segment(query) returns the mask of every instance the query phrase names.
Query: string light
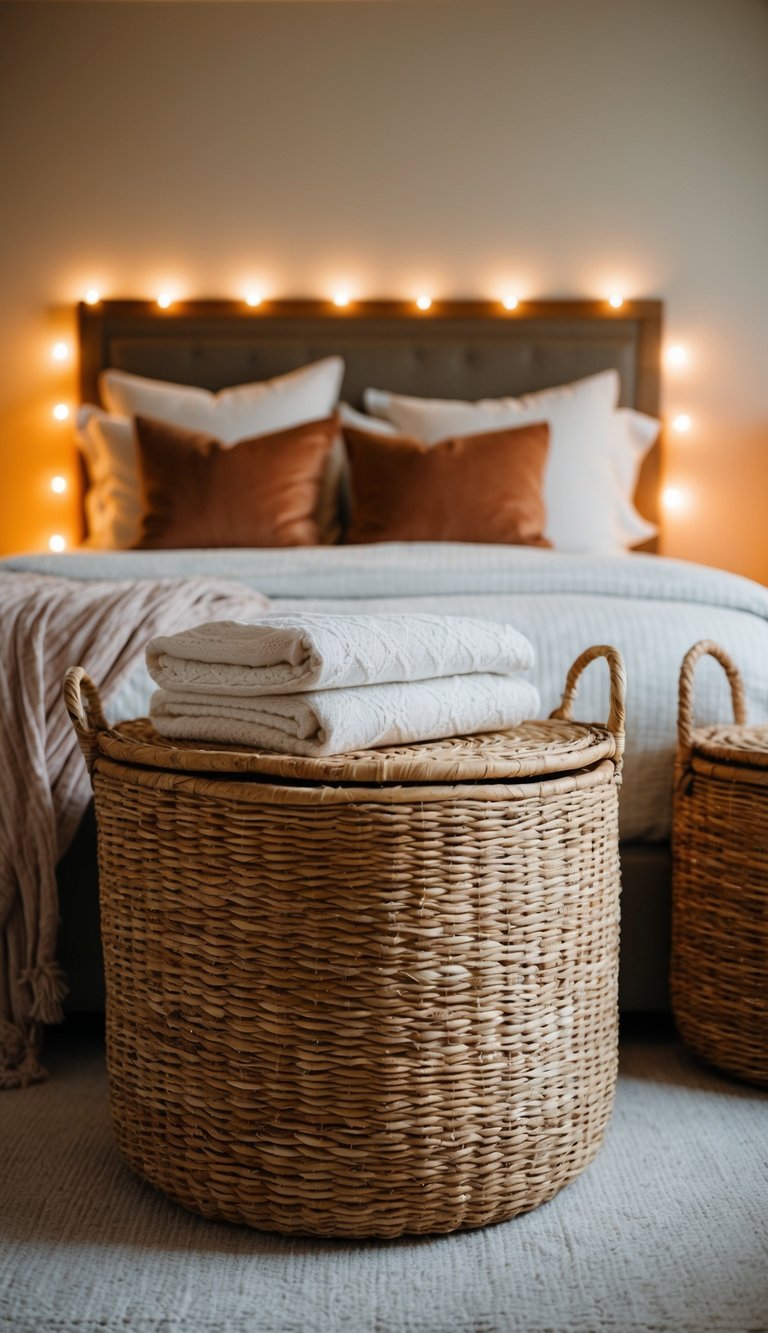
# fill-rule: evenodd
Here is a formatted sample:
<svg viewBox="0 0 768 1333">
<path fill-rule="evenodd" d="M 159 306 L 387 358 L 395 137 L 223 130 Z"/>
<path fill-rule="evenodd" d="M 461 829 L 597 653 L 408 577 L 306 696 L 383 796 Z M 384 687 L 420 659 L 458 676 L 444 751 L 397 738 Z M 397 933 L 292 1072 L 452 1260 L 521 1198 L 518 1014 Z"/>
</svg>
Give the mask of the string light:
<svg viewBox="0 0 768 1333">
<path fill-rule="evenodd" d="M 672 426 L 675 431 L 679 433 L 689 433 L 692 424 L 691 417 L 686 413 L 679 413 L 672 419 Z"/>
<path fill-rule="evenodd" d="M 684 345 L 676 344 L 668 347 L 665 352 L 665 360 L 668 366 L 677 368 L 687 365 L 689 358 L 687 349 Z"/>
<path fill-rule="evenodd" d="M 48 545 L 50 550 L 53 552 L 59 553 L 65 550 L 66 546 L 66 540 L 64 536 L 60 534 L 53 534 L 49 539 Z"/>
<path fill-rule="evenodd" d="M 56 475 L 51 478 L 50 485 L 51 491 L 57 494 L 63 494 L 67 489 L 67 481 L 65 477 L 61 475 Z"/>
<path fill-rule="evenodd" d="M 686 507 L 688 497 L 684 490 L 675 486 L 667 486 L 662 492 L 662 503 L 666 509 L 674 511 L 680 511 Z"/>
<path fill-rule="evenodd" d="M 687 349 L 681 345 L 672 345 L 665 350 L 665 358 L 669 365 L 680 366 L 687 364 L 689 358 Z M 243 299 L 249 307 L 254 308 L 262 304 L 264 297 L 258 290 L 248 290 L 243 295 Z M 605 298 L 608 305 L 615 310 L 621 309 L 627 300 L 620 292 L 612 292 Z M 500 298 L 503 308 L 509 311 L 516 310 L 521 302 L 519 296 L 511 293 Z M 351 295 L 343 290 L 334 294 L 332 298 L 333 304 L 341 308 L 351 304 Z M 83 296 L 84 302 L 89 305 L 99 304 L 102 298 L 98 288 L 89 288 Z M 163 309 L 167 309 L 174 303 L 174 298 L 170 293 L 163 291 L 156 296 L 156 304 Z M 422 312 L 430 309 L 433 303 L 432 297 L 427 294 L 421 294 L 416 299 L 415 304 Z M 68 352 L 56 359 L 64 359 Z"/>
<path fill-rule="evenodd" d="M 53 417 L 58 421 L 66 421 L 70 414 L 69 406 L 65 403 L 59 403 L 54 406 L 52 413 Z"/>
<path fill-rule="evenodd" d="M 58 341 L 51 346 L 51 356 L 54 361 L 62 362 L 68 359 L 70 352 L 68 344 L 63 341 Z"/>
</svg>

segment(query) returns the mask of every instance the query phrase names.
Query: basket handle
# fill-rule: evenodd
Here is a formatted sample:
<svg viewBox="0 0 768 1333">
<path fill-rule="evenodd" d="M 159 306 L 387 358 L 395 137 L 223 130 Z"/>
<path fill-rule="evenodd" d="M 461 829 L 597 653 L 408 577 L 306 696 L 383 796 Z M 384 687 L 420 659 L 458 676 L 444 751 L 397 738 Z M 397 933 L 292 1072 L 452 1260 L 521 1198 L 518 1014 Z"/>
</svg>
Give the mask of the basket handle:
<svg viewBox="0 0 768 1333">
<path fill-rule="evenodd" d="M 98 753 L 97 738 L 98 732 L 108 728 L 103 712 L 100 695 L 97 687 L 81 666 L 67 668 L 63 684 L 63 695 L 66 708 L 73 725 L 89 774 L 92 774 L 94 763 Z"/>
<path fill-rule="evenodd" d="M 610 674 L 610 701 L 607 728 L 615 738 L 617 762 L 621 762 L 624 746 L 626 675 L 622 654 L 615 648 L 608 645 L 595 645 L 585 651 L 575 660 L 568 673 L 560 706 L 549 715 L 553 719 L 571 721 L 573 704 L 576 698 L 578 682 L 585 668 L 598 657 L 604 657 L 608 662 Z"/>
<path fill-rule="evenodd" d="M 679 682 L 678 709 L 678 766 L 682 768 L 687 765 L 692 751 L 694 674 L 697 663 L 706 654 L 716 659 L 723 668 L 729 680 L 735 723 L 743 726 L 747 721 L 746 699 L 742 677 L 735 663 L 722 647 L 710 640 L 701 640 L 690 649 L 683 660 Z"/>
</svg>

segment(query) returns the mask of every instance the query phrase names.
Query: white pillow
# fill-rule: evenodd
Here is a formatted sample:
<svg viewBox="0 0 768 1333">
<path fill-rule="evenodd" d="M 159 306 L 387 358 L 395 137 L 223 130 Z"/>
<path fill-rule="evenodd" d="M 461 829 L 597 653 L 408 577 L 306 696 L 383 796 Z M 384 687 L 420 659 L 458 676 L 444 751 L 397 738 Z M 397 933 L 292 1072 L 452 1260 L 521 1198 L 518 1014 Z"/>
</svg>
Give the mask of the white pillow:
<svg viewBox="0 0 768 1333">
<path fill-rule="evenodd" d="M 617 371 L 609 370 L 574 383 L 514 398 L 490 399 L 475 402 L 417 399 L 368 388 L 363 398 L 368 411 L 393 423 L 400 430 L 430 445 L 449 436 L 473 434 L 547 420 L 550 427 L 550 446 L 544 488 L 547 517 L 546 534 L 558 550 L 578 552 L 614 552 L 622 547 L 616 529 L 614 496 L 616 484 L 611 454 L 614 416 L 620 386 Z"/>
<path fill-rule="evenodd" d="M 657 531 L 634 509 L 633 496 L 641 461 L 658 433 L 659 422 L 628 409 L 614 409 L 620 387 L 617 372 L 610 370 L 571 384 L 514 398 L 475 402 L 418 399 L 369 388 L 363 397 L 369 412 L 428 444 L 455 434 L 469 434 L 546 419 L 551 426 L 550 451 L 545 482 L 545 499 L 548 514 L 547 535 L 558 550 L 611 554 L 648 539 Z"/>
<path fill-rule="evenodd" d="M 638 512 L 634 504 L 634 496 L 642 462 L 658 436 L 661 424 L 659 420 L 631 409 L 619 408 L 615 414 L 613 461 L 617 481 L 616 502 L 616 517 L 617 537 L 625 548 L 645 542 L 657 534 L 658 529 Z"/>
<path fill-rule="evenodd" d="M 403 434 L 393 423 L 381 417 L 371 416 L 359 411 L 345 402 L 340 402 L 338 410 L 338 417 L 342 427 L 350 427 L 380 436 L 396 437 Z"/>
<path fill-rule="evenodd" d="M 126 417 L 113 416 L 90 404 L 79 407 L 76 421 L 78 442 L 85 457 L 90 484 L 85 500 L 85 508 L 88 533 L 86 545 L 102 549 L 123 549 L 131 547 L 139 539 L 142 508 L 137 452 L 132 420 Z"/>
<path fill-rule="evenodd" d="M 147 416 L 191 430 L 208 432 L 226 445 L 254 435 L 270 433 L 330 416 L 337 404 L 344 372 L 343 359 L 333 356 L 269 380 L 241 385 L 213 393 L 204 389 L 154 380 L 115 370 L 102 371 L 99 377 L 99 390 L 109 413 L 130 417 Z"/>
<path fill-rule="evenodd" d="M 215 394 L 198 388 L 152 380 L 115 370 L 102 371 L 99 387 L 109 412 L 87 404 L 80 408 L 77 416 L 78 441 L 86 459 L 91 484 L 85 504 L 89 534 L 87 544 L 103 549 L 130 547 L 138 540 L 142 510 L 138 459 L 132 417 L 145 414 L 190 430 L 207 431 L 229 446 L 240 440 L 328 417 L 335 409 L 345 368 L 341 357 L 331 357 L 272 380 L 233 387 Z M 316 514 L 323 541 L 333 541 L 338 534 L 337 491 L 344 452 L 337 441 L 329 458 Z"/>
</svg>

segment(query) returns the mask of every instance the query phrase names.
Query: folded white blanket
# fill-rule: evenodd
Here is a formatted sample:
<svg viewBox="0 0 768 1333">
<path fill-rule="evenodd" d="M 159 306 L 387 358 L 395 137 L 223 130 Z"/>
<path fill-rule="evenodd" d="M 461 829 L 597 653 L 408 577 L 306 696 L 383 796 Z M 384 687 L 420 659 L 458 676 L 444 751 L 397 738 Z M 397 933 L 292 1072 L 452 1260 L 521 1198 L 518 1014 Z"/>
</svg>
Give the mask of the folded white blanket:
<svg viewBox="0 0 768 1333">
<path fill-rule="evenodd" d="M 410 613 L 380 614 L 307 614 L 268 617 L 248 624 L 231 621 L 211 622 L 173 635 L 153 638 L 147 646 L 147 667 L 154 681 L 163 689 L 193 693 L 239 696 L 270 695 L 429 679 L 471 673 L 511 673 L 532 668 L 535 656 L 529 640 L 508 625 L 465 617 Z"/>
<path fill-rule="evenodd" d="M 361 749 L 502 729 L 538 715 L 539 693 L 529 682 L 516 677 L 485 673 L 447 677 L 406 683 L 392 683 L 248 698 L 223 698 L 218 694 L 157 690 L 151 701 L 151 716 L 157 732 L 170 737 L 241 745 L 306 756 L 330 755 Z"/>
</svg>

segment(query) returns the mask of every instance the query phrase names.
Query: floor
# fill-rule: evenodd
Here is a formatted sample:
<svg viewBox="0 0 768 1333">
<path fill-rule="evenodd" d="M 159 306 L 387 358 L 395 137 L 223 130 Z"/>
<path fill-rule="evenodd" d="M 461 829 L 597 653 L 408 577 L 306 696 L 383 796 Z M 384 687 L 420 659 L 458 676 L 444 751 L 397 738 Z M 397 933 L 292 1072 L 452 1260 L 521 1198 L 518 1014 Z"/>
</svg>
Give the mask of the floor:
<svg viewBox="0 0 768 1333">
<path fill-rule="evenodd" d="M 125 1170 L 111 1142 L 101 1035 L 98 1025 L 70 1021 L 47 1049 L 51 1080 L 30 1090 L 0 1093 L 0 1331 L 7 1333 L 273 1333 L 537 1333 L 640 1333 L 768 1330 L 768 1095 L 705 1070 L 686 1054 L 668 1027 L 631 1024 L 622 1031 L 622 1067 L 615 1112 L 603 1148 L 590 1168 L 550 1203 L 523 1217 L 482 1231 L 384 1243 L 286 1239 L 201 1220 L 171 1203 Z"/>
</svg>

